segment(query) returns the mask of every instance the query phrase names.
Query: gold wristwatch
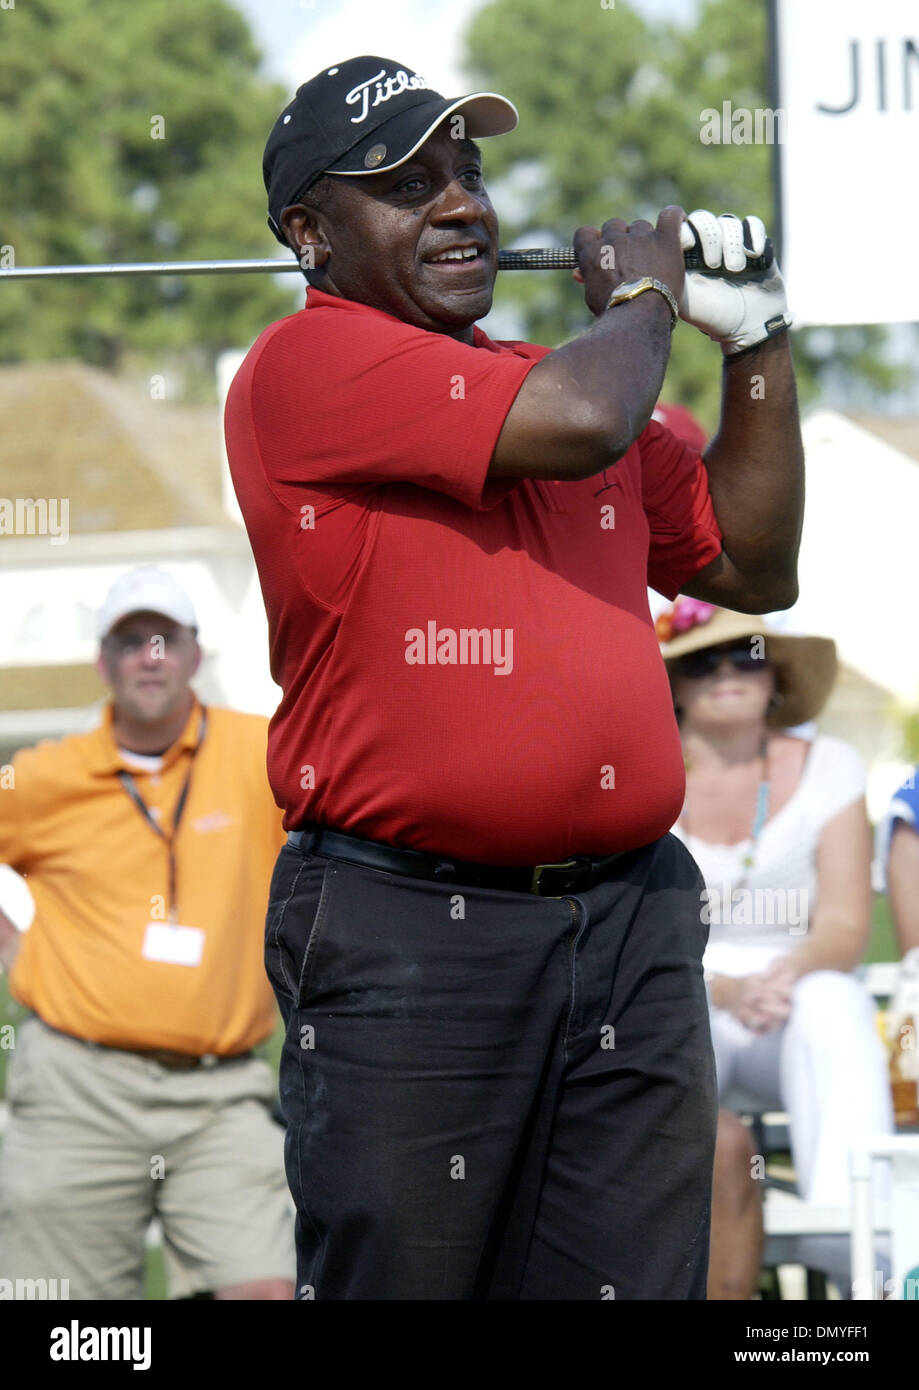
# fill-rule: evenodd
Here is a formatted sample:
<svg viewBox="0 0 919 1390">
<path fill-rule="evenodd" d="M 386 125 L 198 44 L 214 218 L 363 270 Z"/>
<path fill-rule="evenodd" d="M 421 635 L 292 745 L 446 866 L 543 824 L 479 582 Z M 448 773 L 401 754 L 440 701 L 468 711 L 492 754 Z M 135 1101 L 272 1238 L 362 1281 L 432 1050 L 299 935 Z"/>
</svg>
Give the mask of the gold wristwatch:
<svg viewBox="0 0 919 1390">
<path fill-rule="evenodd" d="M 674 295 L 667 285 L 655 278 L 646 276 L 639 279 L 622 284 L 613 291 L 606 305 L 607 309 L 623 302 L 633 299 L 647 290 L 655 290 L 664 296 L 670 308 L 671 314 L 671 331 L 674 329 L 679 318 L 679 308 Z"/>
</svg>

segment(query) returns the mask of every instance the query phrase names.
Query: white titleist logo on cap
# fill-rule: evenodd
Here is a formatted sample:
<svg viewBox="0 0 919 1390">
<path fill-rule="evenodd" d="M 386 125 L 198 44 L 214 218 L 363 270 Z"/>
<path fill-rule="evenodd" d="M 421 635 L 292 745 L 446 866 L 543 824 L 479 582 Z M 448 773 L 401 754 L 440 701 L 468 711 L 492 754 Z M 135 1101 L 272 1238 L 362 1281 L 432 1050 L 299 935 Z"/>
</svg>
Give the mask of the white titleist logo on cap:
<svg viewBox="0 0 919 1390">
<path fill-rule="evenodd" d="M 351 118 L 351 123 L 362 123 L 366 118 L 371 106 L 377 106 L 405 90 L 426 89 L 428 84 L 420 75 L 409 76 L 404 70 L 398 69 L 394 76 L 387 76 L 384 68 L 377 75 L 354 87 L 347 95 L 345 100 L 348 105 L 355 105 L 361 103 L 360 115 Z M 376 89 L 374 100 L 370 101 L 370 89 L 375 83 Z"/>
</svg>

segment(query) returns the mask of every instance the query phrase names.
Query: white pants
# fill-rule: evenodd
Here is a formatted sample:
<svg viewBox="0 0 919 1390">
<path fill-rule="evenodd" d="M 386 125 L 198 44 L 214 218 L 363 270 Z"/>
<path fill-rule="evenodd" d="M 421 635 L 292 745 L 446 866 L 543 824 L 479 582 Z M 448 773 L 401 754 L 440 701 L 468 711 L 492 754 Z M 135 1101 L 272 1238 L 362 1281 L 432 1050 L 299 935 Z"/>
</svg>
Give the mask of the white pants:
<svg viewBox="0 0 919 1390">
<path fill-rule="evenodd" d="M 834 971 L 816 971 L 801 978 L 794 987 L 791 1016 L 783 1026 L 762 1034 L 753 1033 L 726 1010 L 711 1008 L 711 1024 L 719 1091 L 722 1100 L 739 1087 L 767 1109 L 781 1109 L 789 1114 L 792 1157 L 802 1197 L 819 1205 L 844 1206 L 850 1201 L 848 1151 L 851 1143 L 872 1133 L 893 1133 L 893 1112 L 886 1058 L 875 1024 L 873 1000 L 854 976 Z M 875 1168 L 878 1196 L 886 1191 L 885 1163 Z M 763 967 L 751 962 L 751 972 Z"/>
</svg>

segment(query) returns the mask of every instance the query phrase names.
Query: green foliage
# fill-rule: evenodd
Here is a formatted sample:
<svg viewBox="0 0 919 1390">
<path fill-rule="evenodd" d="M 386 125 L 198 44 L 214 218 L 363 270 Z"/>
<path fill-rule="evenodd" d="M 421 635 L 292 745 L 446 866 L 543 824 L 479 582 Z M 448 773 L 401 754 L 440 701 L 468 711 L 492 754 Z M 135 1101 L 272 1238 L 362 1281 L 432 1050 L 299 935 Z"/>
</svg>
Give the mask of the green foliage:
<svg viewBox="0 0 919 1390">
<path fill-rule="evenodd" d="M 901 739 L 901 754 L 909 762 L 915 765 L 919 764 L 919 711 L 914 708 L 901 708 L 896 713 L 895 717 L 900 729 Z"/>
<path fill-rule="evenodd" d="M 546 239 L 568 245 L 578 225 L 600 226 L 609 217 L 654 219 L 666 204 L 760 215 L 768 228 L 773 225 L 770 146 L 701 143 L 701 112 L 730 100 L 733 109 L 768 108 L 766 0 L 705 0 L 693 31 L 648 23 L 622 0 L 609 10 L 597 3 L 570 8 L 551 0 L 496 0 L 476 15 L 467 34 L 467 69 L 478 87 L 505 93 L 520 110 L 520 125 L 512 135 L 485 143 L 486 172 L 501 219 L 503 245 L 525 234 L 530 245 Z M 883 329 L 855 328 L 801 332 L 794 339 L 802 398 L 813 398 L 829 370 L 835 381 L 862 383 L 882 391 L 897 385 L 899 374 L 877 359 Z M 523 316 L 527 338 L 553 346 L 585 329 L 586 315 L 581 288 L 564 276 L 500 276 L 495 305 L 513 304 Z M 692 407 L 710 429 L 717 425 L 721 350 L 694 329 L 678 327 L 663 396 Z"/>
<path fill-rule="evenodd" d="M 267 228 L 260 159 L 267 133 L 287 94 L 258 76 L 259 57 L 244 19 L 227 0 L 192 0 L 178 9 L 172 0 L 145 0 L 141 6 L 110 0 L 75 5 L 72 0 L 31 0 L 0 17 L 0 245 L 12 246 L 17 265 L 266 256 L 279 249 Z M 222 348 L 248 343 L 263 324 L 291 310 L 291 296 L 265 275 L 12 283 L 0 286 L 0 362 L 76 357 L 113 369 L 130 353 L 134 358 L 192 349 L 208 367 Z"/>
</svg>

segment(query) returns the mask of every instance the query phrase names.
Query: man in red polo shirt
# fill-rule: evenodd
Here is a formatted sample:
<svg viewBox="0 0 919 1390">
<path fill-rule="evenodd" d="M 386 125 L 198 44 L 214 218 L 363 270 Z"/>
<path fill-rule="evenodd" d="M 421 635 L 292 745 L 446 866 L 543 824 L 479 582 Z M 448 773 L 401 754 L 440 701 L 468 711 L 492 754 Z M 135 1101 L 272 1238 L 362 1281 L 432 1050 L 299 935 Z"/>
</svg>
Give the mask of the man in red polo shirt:
<svg viewBox="0 0 919 1390">
<path fill-rule="evenodd" d="M 288 1028 L 281 1073 L 288 1178 L 297 1206 L 301 1298 L 704 1298 L 716 1101 L 701 958 L 705 942 L 697 866 L 669 829 L 681 807 L 685 779 L 672 703 L 648 608 L 647 585 L 757 612 L 792 603 L 802 504 L 802 457 L 781 274 L 762 265 L 763 224 L 665 208 L 657 221 L 579 229 L 574 242 L 592 326 L 560 349 L 491 341 L 474 325 L 490 308 L 499 234 L 473 138 L 512 130 L 515 108 L 494 93 L 447 100 L 393 61 L 365 56 L 326 70 L 299 89 L 270 134 L 263 162 L 272 228 L 308 272 L 307 307 L 263 331 L 233 382 L 225 416 L 230 465 L 258 567 L 270 625 L 271 669 L 284 694 L 269 731 L 269 776 L 290 833 L 275 870 L 266 928 L 266 962 Z M 723 422 L 704 459 L 652 418 L 677 312 L 723 345 Z M 683 247 L 698 243 L 711 273 L 684 276 Z"/>
</svg>

